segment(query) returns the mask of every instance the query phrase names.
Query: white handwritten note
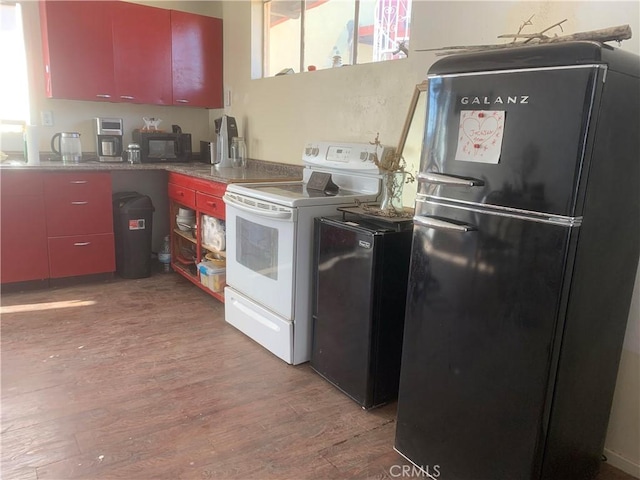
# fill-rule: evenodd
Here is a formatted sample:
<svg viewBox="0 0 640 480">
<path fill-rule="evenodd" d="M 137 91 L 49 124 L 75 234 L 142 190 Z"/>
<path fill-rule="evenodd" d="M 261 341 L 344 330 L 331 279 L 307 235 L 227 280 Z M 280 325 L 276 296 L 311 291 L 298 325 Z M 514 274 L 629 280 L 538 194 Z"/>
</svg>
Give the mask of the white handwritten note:
<svg viewBox="0 0 640 480">
<path fill-rule="evenodd" d="M 494 111 L 462 110 L 460 116 L 460 120 L 458 136 L 458 143 L 456 153 L 455 160 L 497 164 L 500 158 L 504 129 L 505 111 Z"/>
</svg>

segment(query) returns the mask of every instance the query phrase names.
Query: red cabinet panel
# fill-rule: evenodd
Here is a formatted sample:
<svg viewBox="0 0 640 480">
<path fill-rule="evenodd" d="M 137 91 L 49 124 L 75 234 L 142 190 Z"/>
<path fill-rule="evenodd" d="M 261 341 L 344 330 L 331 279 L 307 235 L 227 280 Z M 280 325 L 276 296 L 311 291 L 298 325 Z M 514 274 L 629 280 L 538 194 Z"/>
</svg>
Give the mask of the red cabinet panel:
<svg viewBox="0 0 640 480">
<path fill-rule="evenodd" d="M 104 195 L 92 195 L 88 196 L 78 196 L 76 200 L 69 201 L 65 199 L 56 197 L 47 200 L 47 232 L 49 237 L 95 233 L 108 233 L 113 231 L 112 206 L 108 197 L 105 202 Z"/>
<path fill-rule="evenodd" d="M 69 173 L 50 173 L 45 176 L 44 188 L 45 196 L 48 198 L 59 197 L 70 201 L 93 194 L 99 194 L 106 195 L 110 200 L 111 190 L 111 176 L 107 173 L 99 173 L 71 172 Z"/>
<path fill-rule="evenodd" d="M 68 172 L 70 173 L 49 173 L 44 178 L 44 190 L 46 202 L 46 219 L 49 254 L 49 268 L 51 278 L 57 278 L 115 271 L 115 251 L 113 231 L 113 213 L 111 189 L 111 176 L 107 173 Z"/>
<path fill-rule="evenodd" d="M 0 177 L 1 202 L 0 207 L 0 283 L 6 283 L 46 279 L 49 275 L 44 200 L 43 195 L 42 176 L 37 172 L 18 172 L 4 171 Z"/>
<path fill-rule="evenodd" d="M 171 40 L 170 10 L 123 2 L 118 2 L 113 17 L 113 40 L 116 90 L 119 101 L 147 104 L 172 105 Z"/>
<path fill-rule="evenodd" d="M 127 2 L 109 1 L 87 1 L 41 0 L 40 5 L 42 43 L 45 66 L 46 94 L 51 98 L 219 108 L 223 107 L 222 19 Z"/>
<path fill-rule="evenodd" d="M 115 2 L 105 1 L 56 1 L 40 1 L 40 17 L 45 65 L 46 89 L 47 97 L 99 101 L 113 101 L 115 94 L 114 67 L 111 18 Z"/>
<path fill-rule="evenodd" d="M 195 191 L 180 185 L 169 183 L 168 186 L 168 195 L 170 199 L 174 200 L 183 205 L 189 207 L 196 208 Z"/>
<path fill-rule="evenodd" d="M 172 264 L 175 271 L 220 301 L 224 302 L 224 297 L 222 293 L 214 292 L 202 284 L 194 264 L 206 258 L 207 254 L 214 253 L 218 258 L 226 256 L 225 251 L 220 252 L 202 243 L 203 216 L 208 215 L 221 219 L 225 219 L 225 206 L 222 197 L 226 189 L 227 184 L 202 179 L 172 172 L 168 174 L 168 192 L 170 200 L 170 213 Z M 196 221 L 198 231 L 195 236 L 180 230 L 176 223 L 176 216 L 179 209 L 186 206 L 195 209 Z M 185 251 L 195 258 L 195 262 L 186 261 L 183 253 Z"/>
<path fill-rule="evenodd" d="M 58 278 L 115 271 L 115 261 L 114 238 L 112 233 L 76 236 L 53 237 L 48 239 L 49 251 L 49 266 L 51 278 Z"/>
<path fill-rule="evenodd" d="M 209 195 L 205 194 L 201 192 L 196 192 L 196 205 L 198 210 L 205 214 L 210 215 L 223 220 L 226 218 L 225 211 L 225 205 L 222 198 Z"/>
<path fill-rule="evenodd" d="M 111 233 L 113 228 L 111 189 L 111 179 L 109 174 L 99 173 L 79 173 L 52 173 L 45 176 L 44 186 L 46 205 L 47 233 L 49 237 L 99 233 Z"/>
<path fill-rule="evenodd" d="M 222 45 L 223 39 L 221 19 L 171 10 L 173 90 L 173 101 L 174 105 L 193 106 L 211 108 L 223 108 L 223 64 Z"/>
</svg>

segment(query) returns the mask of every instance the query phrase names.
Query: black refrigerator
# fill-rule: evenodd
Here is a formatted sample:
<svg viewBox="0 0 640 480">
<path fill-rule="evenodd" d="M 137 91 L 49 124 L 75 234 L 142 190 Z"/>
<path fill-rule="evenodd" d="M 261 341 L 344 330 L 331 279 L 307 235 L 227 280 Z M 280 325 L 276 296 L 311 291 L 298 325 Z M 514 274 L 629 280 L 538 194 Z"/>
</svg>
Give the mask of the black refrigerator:
<svg viewBox="0 0 640 480">
<path fill-rule="evenodd" d="M 432 476 L 446 480 L 585 480 L 596 475 L 600 463 L 638 261 L 640 238 L 639 57 L 592 41 L 520 47 L 451 56 L 435 62 L 428 72 L 426 119 L 415 212 L 398 405 L 395 450 Z"/>
<path fill-rule="evenodd" d="M 406 297 L 412 227 L 411 219 L 386 220 L 382 218 L 368 218 L 362 215 L 346 214 L 338 216 L 316 218 L 314 228 L 313 313 L 313 328 L 311 366 L 314 370 L 364 408 L 369 409 L 397 399 Z"/>
</svg>

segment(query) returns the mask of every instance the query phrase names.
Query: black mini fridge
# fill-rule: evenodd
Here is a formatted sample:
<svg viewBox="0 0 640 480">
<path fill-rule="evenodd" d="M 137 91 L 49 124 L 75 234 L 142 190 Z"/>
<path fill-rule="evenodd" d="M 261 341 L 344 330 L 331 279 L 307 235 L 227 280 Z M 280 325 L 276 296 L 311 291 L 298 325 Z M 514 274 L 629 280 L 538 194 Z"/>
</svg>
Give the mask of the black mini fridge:
<svg viewBox="0 0 640 480">
<path fill-rule="evenodd" d="M 314 370 L 364 408 L 369 409 L 389 402 L 397 397 L 399 377 L 412 226 L 411 220 L 387 220 L 347 214 L 340 216 L 315 218 L 315 227 L 313 283 L 313 336 L 311 366 Z"/>
</svg>

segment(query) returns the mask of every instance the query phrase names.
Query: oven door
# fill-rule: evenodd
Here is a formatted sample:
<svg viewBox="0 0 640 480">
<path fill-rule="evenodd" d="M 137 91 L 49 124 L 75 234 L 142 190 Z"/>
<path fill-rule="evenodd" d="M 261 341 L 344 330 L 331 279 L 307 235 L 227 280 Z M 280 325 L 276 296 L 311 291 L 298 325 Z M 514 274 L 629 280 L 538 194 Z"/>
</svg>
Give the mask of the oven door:
<svg viewBox="0 0 640 480">
<path fill-rule="evenodd" d="M 293 320 L 293 294 L 294 276 L 293 263 L 296 247 L 296 209 L 282 206 L 232 193 L 225 193 L 224 198 L 226 206 L 227 263 L 226 282 L 239 292 L 287 320 Z"/>
</svg>

